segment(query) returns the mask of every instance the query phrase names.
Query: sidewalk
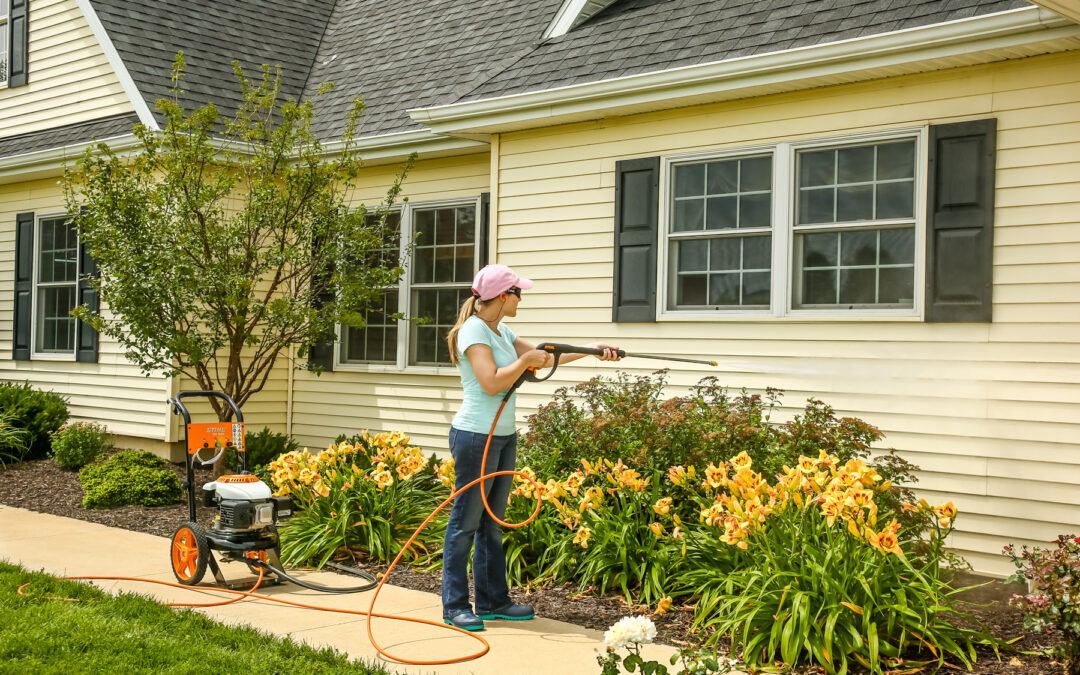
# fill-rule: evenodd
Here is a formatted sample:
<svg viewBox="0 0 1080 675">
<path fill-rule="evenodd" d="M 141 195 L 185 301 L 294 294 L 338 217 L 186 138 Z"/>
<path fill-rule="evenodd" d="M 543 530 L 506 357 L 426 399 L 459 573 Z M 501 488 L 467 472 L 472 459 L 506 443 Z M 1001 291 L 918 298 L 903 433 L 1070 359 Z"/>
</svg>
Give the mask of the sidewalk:
<svg viewBox="0 0 1080 675">
<path fill-rule="evenodd" d="M 175 582 L 168 559 L 169 544 L 166 538 L 0 505 L 0 559 L 59 576 L 126 576 Z M 504 674 L 599 673 L 595 655 L 604 648 L 602 632 L 544 618 L 524 622 L 488 622 L 488 629 L 480 633 L 492 646 L 488 654 L 473 661 L 445 666 L 408 666 L 386 661 L 388 669 L 401 673 Z M 331 647 L 369 662 L 384 661 L 367 639 L 366 617 L 298 608 L 261 600 L 245 599 L 227 606 L 197 610 L 226 624 L 244 624 L 317 647 Z M 478 641 L 436 627 L 376 618 L 373 633 L 384 650 L 413 659 L 440 659 L 477 652 L 482 646 Z M 433 594 L 386 585 L 380 593 L 375 612 L 441 620 L 440 598 Z M 304 603 L 338 608 L 367 610 L 370 593 L 347 595 L 324 594 L 284 584 L 258 591 L 263 594 Z M 110 592 L 131 591 L 164 601 L 207 602 L 223 597 L 219 594 L 133 582 L 98 581 L 93 583 Z M 349 580 L 333 573 L 298 573 L 303 579 L 327 585 L 347 585 Z M 649 644 L 642 655 L 666 664 L 673 648 Z M 251 576 L 245 565 L 230 564 L 222 566 L 227 579 Z"/>
</svg>

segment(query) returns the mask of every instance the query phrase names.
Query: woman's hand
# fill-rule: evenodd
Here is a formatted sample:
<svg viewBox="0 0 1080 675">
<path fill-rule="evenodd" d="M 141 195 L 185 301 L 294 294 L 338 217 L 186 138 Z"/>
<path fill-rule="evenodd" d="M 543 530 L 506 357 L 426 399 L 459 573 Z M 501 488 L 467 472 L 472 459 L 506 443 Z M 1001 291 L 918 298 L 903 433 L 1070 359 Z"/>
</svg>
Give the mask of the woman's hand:
<svg viewBox="0 0 1080 675">
<path fill-rule="evenodd" d="M 533 349 L 523 353 L 519 358 L 524 365 L 528 368 L 542 368 L 549 367 L 553 361 L 552 355 L 545 351 L 537 349 Z"/>
<path fill-rule="evenodd" d="M 587 346 L 594 348 L 603 349 L 605 354 L 602 356 L 597 356 L 598 359 L 604 361 L 618 361 L 622 359 L 617 353 L 618 349 L 619 348 L 602 342 L 596 342 Z"/>
</svg>

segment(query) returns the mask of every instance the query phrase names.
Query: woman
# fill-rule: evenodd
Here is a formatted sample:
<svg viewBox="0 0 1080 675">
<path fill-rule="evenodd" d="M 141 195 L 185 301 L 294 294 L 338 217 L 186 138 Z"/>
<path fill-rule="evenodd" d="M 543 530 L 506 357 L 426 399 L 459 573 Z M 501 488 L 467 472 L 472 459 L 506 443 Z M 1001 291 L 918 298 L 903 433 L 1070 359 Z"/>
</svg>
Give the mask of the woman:
<svg viewBox="0 0 1080 675">
<path fill-rule="evenodd" d="M 520 277 L 505 265 L 488 265 L 478 272 L 472 286 L 473 296 L 463 303 L 457 321 L 447 336 L 451 358 L 459 370 L 464 392 L 464 400 L 452 423 L 449 439 L 456 470 L 456 490 L 479 478 L 485 445 L 504 393 L 527 368 L 551 367 L 554 357 L 519 338 L 501 321 L 516 314 L 522 291 L 532 288 L 532 281 Z M 471 631 L 484 630 L 484 619 L 526 620 L 534 617 L 533 607 L 514 604 L 509 597 L 501 529 L 484 508 L 480 489 L 486 489 L 488 506 L 499 519 L 503 519 L 514 476 L 502 475 L 481 483 L 455 498 L 444 541 L 442 593 L 444 622 Z M 516 455 L 515 398 L 512 394 L 494 430 L 485 472 L 514 471 Z M 473 568 L 476 613 L 470 604 L 467 571 L 468 551 L 474 543 Z M 618 360 L 615 347 L 595 342 L 589 346 L 605 349 L 601 360 Z M 582 355 L 562 355 L 559 365 L 576 359 Z"/>
</svg>

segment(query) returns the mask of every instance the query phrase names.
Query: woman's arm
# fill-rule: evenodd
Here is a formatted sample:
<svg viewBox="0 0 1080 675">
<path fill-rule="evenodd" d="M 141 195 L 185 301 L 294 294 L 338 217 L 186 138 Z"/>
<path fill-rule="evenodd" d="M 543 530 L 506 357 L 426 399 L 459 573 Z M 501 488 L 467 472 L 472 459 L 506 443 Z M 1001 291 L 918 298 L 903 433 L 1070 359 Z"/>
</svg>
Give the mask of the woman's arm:
<svg viewBox="0 0 1080 675">
<path fill-rule="evenodd" d="M 484 344 L 473 344 L 466 349 L 466 354 L 472 367 L 477 380 L 485 392 L 490 395 L 496 395 L 511 386 L 526 369 L 531 367 L 542 368 L 552 356 L 536 349 L 518 350 L 519 358 L 509 365 L 500 368 L 496 366 L 491 348 Z M 513 344 L 518 345 L 519 339 Z"/>
</svg>

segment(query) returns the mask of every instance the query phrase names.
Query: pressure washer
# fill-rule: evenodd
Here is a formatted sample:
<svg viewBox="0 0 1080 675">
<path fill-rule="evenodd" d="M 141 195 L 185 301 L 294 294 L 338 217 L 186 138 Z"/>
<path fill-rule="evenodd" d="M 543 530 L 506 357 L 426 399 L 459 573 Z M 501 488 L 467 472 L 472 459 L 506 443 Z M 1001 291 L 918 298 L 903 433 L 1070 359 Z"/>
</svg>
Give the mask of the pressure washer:
<svg viewBox="0 0 1080 675">
<path fill-rule="evenodd" d="M 487 456 L 496 425 L 513 392 L 525 382 L 540 382 L 552 378 L 563 354 L 604 356 L 605 349 L 544 342 L 536 348 L 553 355 L 555 361 L 547 374 L 540 378 L 534 368 L 528 369 L 506 390 L 489 432 L 482 459 L 480 476 L 453 493 L 425 518 L 378 580 L 368 572 L 339 565 L 333 567 L 365 578 L 370 582 L 360 587 L 334 588 L 303 582 L 282 570 L 278 524 L 292 513 L 294 506 L 288 498 L 274 496 L 268 485 L 246 470 L 243 415 L 233 400 L 224 393 L 212 391 L 187 391 L 168 399 L 173 414 L 181 415 L 185 421 L 186 479 L 181 483 L 188 496 L 189 520 L 178 527 L 171 541 L 170 560 L 174 574 L 183 587 L 193 587 L 201 581 L 208 565 L 218 583 L 213 590 L 235 596 L 230 600 L 207 603 L 165 603 L 171 606 L 204 607 L 229 604 L 247 597 L 299 607 L 368 617 L 367 630 L 369 641 L 380 654 L 389 659 L 410 665 L 443 665 L 464 662 L 485 655 L 491 646 L 483 637 L 464 629 L 421 618 L 374 613 L 374 605 L 384 584 L 406 551 L 429 523 L 460 494 L 489 479 L 504 475 L 518 476 L 532 483 L 537 495 L 541 486 L 531 477 L 515 470 L 486 473 Z M 467 656 L 435 660 L 417 660 L 394 656 L 381 648 L 372 633 L 372 619 L 376 617 L 429 625 L 452 630 L 481 642 L 483 649 Z M 287 581 L 316 591 L 348 593 L 374 589 L 367 611 L 316 606 L 254 593 L 265 580 L 275 584 Z M 222 476 L 201 486 L 202 504 L 219 510 L 209 531 L 197 523 L 194 461 L 210 466 L 230 448 L 236 449 L 239 473 Z M 182 399 L 189 397 L 218 397 L 232 409 L 234 421 L 193 424 Z M 259 576 L 249 590 L 233 590 L 222 574 L 213 551 L 219 552 L 222 561 L 240 561 Z M 719 366 L 717 361 L 637 353 L 614 350 L 620 356 Z M 482 502 L 489 516 L 502 527 L 520 528 L 535 520 L 543 503 L 538 497 L 533 513 L 521 523 L 508 523 L 496 517 L 487 501 L 486 490 L 482 492 Z M 163 581 L 103 576 L 63 577 L 82 580 L 132 580 L 171 586 L 178 585 Z M 212 459 L 202 460 L 202 451 L 217 451 Z M 18 588 L 20 595 L 29 584 Z"/>
<path fill-rule="evenodd" d="M 170 557 L 173 572 L 180 584 L 190 586 L 199 585 L 209 565 L 218 586 L 233 589 L 249 583 L 227 583 L 213 551 L 220 553 L 222 562 L 242 562 L 266 584 L 275 585 L 285 580 L 316 591 L 340 593 L 362 592 L 374 588 L 377 581 L 371 573 L 341 565 L 335 567 L 366 579 L 368 583 L 361 586 L 338 588 L 322 586 L 297 579 L 285 572 L 281 563 L 278 523 L 293 514 L 293 502 L 289 497 L 273 495 L 270 487 L 256 476 L 247 471 L 244 422 L 242 413 L 232 398 L 220 391 L 185 391 L 168 400 L 173 413 L 184 418 L 186 479 L 181 484 L 187 495 L 189 520 L 178 527 L 171 540 Z M 209 531 L 197 522 L 194 464 L 197 460 L 204 466 L 215 464 L 230 448 L 236 451 L 239 473 L 224 475 L 201 486 L 202 505 L 219 510 Z M 221 399 L 232 411 L 234 422 L 192 423 L 189 412 L 181 401 L 188 397 L 215 397 Z M 204 450 L 218 453 L 205 461 L 201 455 Z M 272 575 L 263 579 L 259 571 L 268 572 Z"/>
</svg>

